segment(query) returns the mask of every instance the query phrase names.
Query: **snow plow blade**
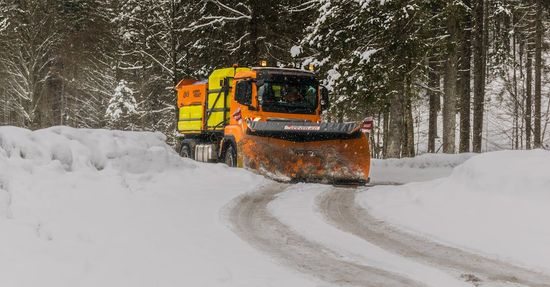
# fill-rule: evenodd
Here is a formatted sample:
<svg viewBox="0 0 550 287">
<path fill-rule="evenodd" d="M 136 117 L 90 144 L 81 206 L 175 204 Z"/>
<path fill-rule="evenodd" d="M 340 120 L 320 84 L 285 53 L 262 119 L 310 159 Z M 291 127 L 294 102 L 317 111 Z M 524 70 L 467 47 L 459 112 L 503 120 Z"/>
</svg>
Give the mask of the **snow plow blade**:
<svg viewBox="0 0 550 287">
<path fill-rule="evenodd" d="M 275 180 L 290 182 L 300 181 L 333 184 L 366 184 L 369 180 L 370 158 L 368 139 L 357 124 L 331 123 L 280 122 L 249 122 L 247 132 L 240 144 L 242 166 L 259 172 Z"/>
</svg>

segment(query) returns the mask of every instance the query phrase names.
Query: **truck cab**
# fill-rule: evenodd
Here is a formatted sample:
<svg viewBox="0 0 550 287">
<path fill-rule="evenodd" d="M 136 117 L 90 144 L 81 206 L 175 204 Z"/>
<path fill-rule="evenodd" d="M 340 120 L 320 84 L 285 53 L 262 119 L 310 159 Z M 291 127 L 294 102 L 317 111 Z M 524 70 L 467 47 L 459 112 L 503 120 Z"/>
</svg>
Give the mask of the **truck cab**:
<svg viewBox="0 0 550 287">
<path fill-rule="evenodd" d="M 321 93 L 322 90 L 316 77 L 312 72 L 302 70 L 275 68 L 253 68 L 250 70 L 236 73 L 234 80 L 235 82 L 234 99 L 231 103 L 231 110 L 236 111 L 240 109 L 242 115 L 247 118 L 254 118 L 263 121 L 276 120 L 280 119 L 315 122 L 320 122 L 322 109 L 328 107 L 328 98 L 322 98 L 322 94 L 329 96 L 328 93 Z"/>
</svg>

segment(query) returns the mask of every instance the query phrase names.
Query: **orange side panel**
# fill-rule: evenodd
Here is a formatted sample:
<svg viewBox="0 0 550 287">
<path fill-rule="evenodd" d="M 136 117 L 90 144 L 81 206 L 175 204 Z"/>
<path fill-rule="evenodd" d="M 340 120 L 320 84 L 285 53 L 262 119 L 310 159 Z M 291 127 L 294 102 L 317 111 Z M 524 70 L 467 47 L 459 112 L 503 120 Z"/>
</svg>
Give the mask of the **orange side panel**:
<svg viewBox="0 0 550 287">
<path fill-rule="evenodd" d="M 178 84 L 176 88 L 178 93 L 177 103 L 179 109 L 183 106 L 204 104 L 206 97 L 208 83 L 195 84 L 197 83 L 187 84 L 188 85 L 182 84 L 183 85 Z"/>
</svg>

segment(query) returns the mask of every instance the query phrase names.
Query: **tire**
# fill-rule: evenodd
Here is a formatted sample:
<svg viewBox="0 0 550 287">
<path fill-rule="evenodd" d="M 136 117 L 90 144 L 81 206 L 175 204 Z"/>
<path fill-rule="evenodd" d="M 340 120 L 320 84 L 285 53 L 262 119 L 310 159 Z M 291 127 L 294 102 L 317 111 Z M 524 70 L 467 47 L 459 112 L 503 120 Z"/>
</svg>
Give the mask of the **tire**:
<svg viewBox="0 0 550 287">
<path fill-rule="evenodd" d="M 237 165 L 237 154 L 235 149 L 233 145 L 231 144 L 229 144 L 224 154 L 224 163 L 230 167 L 236 167 Z"/>
<path fill-rule="evenodd" d="M 180 151 L 179 153 L 181 157 L 192 159 L 194 160 L 195 159 L 195 155 L 194 152 L 195 146 L 194 142 L 184 142 L 186 141 L 182 142 Z"/>
</svg>

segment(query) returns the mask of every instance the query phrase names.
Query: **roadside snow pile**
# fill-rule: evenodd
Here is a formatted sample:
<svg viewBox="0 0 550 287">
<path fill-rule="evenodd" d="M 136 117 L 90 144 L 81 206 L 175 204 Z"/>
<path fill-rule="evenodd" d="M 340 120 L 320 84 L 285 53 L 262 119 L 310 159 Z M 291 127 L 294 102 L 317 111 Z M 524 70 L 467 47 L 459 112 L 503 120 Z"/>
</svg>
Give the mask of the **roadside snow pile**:
<svg viewBox="0 0 550 287">
<path fill-rule="evenodd" d="M 477 156 L 456 167 L 449 177 L 429 182 L 408 184 L 403 186 L 375 187 L 361 194 L 357 201 L 376 216 L 410 232 L 421 234 L 451 245 L 476 251 L 545 272 L 550 272 L 550 223 L 550 152 L 541 150 L 532 151 L 507 151 L 488 153 Z"/>
<path fill-rule="evenodd" d="M 262 286 L 272 284 L 276 286 L 314 286 L 315 282 L 275 263 L 266 255 L 260 253 L 237 237 L 227 226 L 220 212 L 232 199 L 265 183 L 263 178 L 240 169 L 233 169 L 221 164 L 201 164 L 181 158 L 164 143 L 165 138 L 162 134 L 78 129 L 59 127 L 36 131 L 0 126 L 0 235 L 0 286 L 9 286 Z"/>
<path fill-rule="evenodd" d="M 467 153 L 465 154 L 424 154 L 413 158 L 391 159 L 373 159 L 371 162 L 371 183 L 376 184 L 393 183 L 397 184 L 402 183 L 409 183 L 415 181 L 424 181 L 449 176 L 454 168 L 477 154 Z"/>
<path fill-rule="evenodd" d="M 165 144 L 165 136 L 160 133 L 109 131 L 103 130 L 81 129 L 74 129 L 66 127 L 57 127 L 33 132 L 25 129 L 10 127 L 1 127 L 0 132 L 0 164 L 6 165 L 11 168 L 23 167 L 31 173 L 33 169 L 47 166 L 61 168 L 66 171 L 74 171 L 94 169 L 98 171 L 108 168 L 112 168 L 133 173 L 142 173 L 148 171 L 155 171 L 159 172 L 167 168 L 192 167 L 192 162 L 185 163 L 177 158 L 171 148 Z M 10 170 L 2 170 L 4 174 Z"/>
</svg>

